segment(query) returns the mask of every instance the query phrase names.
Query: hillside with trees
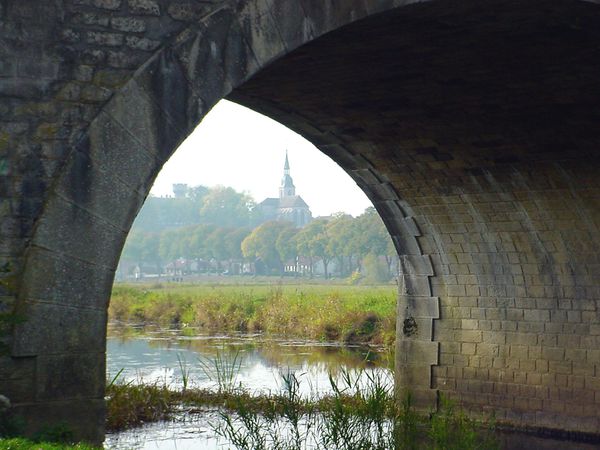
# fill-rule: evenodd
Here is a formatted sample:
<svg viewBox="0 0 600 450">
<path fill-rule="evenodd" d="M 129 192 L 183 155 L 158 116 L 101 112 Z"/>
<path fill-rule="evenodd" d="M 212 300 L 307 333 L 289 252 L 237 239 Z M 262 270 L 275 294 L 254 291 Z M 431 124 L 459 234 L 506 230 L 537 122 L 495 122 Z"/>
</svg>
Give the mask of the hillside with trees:
<svg viewBox="0 0 600 450">
<path fill-rule="evenodd" d="M 367 276 L 374 281 L 387 281 L 394 275 L 396 261 L 396 253 L 388 232 L 375 209 L 371 207 L 356 218 L 341 212 L 325 218 L 317 218 L 302 228 L 295 228 L 293 224 L 285 221 L 263 221 L 254 209 L 255 202 L 250 196 L 225 187 L 208 188 L 200 186 L 189 189 L 184 198 L 149 198 L 137 218 L 125 244 L 121 259 L 120 276 L 124 278 L 149 274 L 191 275 L 202 273 L 282 275 L 312 277 L 316 276 L 331 277 Z"/>
</svg>

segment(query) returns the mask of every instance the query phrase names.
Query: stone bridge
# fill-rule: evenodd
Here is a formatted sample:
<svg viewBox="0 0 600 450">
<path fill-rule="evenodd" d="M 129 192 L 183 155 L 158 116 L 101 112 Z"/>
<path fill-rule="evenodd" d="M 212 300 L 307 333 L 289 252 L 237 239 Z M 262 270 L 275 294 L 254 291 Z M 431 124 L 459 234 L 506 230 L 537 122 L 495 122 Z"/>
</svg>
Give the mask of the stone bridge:
<svg viewBox="0 0 600 450">
<path fill-rule="evenodd" d="M 576 0 L 204 0 L 0 0 L 0 302 L 3 354 L 0 358 L 0 393 L 8 396 L 30 431 L 66 419 L 81 437 L 98 440 L 103 428 L 104 407 L 106 312 L 114 273 L 125 237 L 161 166 L 216 102 L 226 97 L 264 113 L 302 134 L 340 165 L 370 197 L 385 222 L 400 254 L 402 270 L 398 307 L 396 379 L 399 390 L 411 390 L 419 408 L 434 408 L 441 393 L 476 415 L 495 412 L 497 420 L 517 427 L 598 433 L 600 419 L 600 4 Z"/>
</svg>

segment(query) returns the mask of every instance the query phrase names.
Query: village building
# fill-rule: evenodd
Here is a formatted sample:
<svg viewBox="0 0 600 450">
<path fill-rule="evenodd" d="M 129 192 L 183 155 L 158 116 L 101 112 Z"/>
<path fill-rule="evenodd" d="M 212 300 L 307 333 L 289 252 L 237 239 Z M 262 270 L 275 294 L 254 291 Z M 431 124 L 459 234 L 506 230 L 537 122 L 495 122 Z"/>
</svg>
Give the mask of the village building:
<svg viewBox="0 0 600 450">
<path fill-rule="evenodd" d="M 296 194 L 296 190 L 290 172 L 290 167 L 287 152 L 286 153 L 283 175 L 279 189 L 279 198 L 267 198 L 258 204 L 257 206 L 262 216 L 262 220 L 266 222 L 271 220 L 286 221 L 293 223 L 298 228 L 305 226 L 312 220 L 312 214 L 309 207 L 302 197 Z"/>
</svg>

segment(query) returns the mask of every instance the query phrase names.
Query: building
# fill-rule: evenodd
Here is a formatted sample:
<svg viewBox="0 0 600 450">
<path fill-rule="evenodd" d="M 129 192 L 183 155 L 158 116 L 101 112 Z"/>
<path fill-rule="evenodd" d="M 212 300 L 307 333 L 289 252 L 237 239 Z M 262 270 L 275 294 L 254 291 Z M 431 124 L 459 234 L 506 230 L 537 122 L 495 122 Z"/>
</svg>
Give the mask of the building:
<svg viewBox="0 0 600 450">
<path fill-rule="evenodd" d="M 291 177 L 288 156 L 286 151 L 283 175 L 279 189 L 279 198 L 267 198 L 258 204 L 258 208 L 261 213 L 263 221 L 275 220 L 288 221 L 292 223 L 297 227 L 300 228 L 308 224 L 312 219 L 312 214 L 309 207 L 302 197 L 296 194 L 295 186 Z"/>
</svg>

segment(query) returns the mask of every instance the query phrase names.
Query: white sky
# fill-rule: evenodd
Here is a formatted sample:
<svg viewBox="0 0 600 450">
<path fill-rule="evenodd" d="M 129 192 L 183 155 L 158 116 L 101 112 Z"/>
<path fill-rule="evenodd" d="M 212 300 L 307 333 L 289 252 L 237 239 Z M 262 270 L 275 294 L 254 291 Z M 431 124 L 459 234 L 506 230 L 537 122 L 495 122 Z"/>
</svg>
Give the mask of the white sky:
<svg viewBox="0 0 600 450">
<path fill-rule="evenodd" d="M 165 165 L 156 180 L 151 193 L 158 196 L 172 195 L 172 183 L 186 183 L 191 186 L 200 185 L 210 186 L 223 185 L 248 193 L 258 202 L 267 197 L 277 197 L 284 164 L 285 150 L 288 150 L 291 173 L 296 189 L 296 194 L 301 196 L 310 207 L 314 217 L 344 211 L 355 216 L 361 214 L 371 203 L 350 177 L 334 162 L 301 136 L 269 118 L 237 104 L 223 100 L 217 104 Z"/>
</svg>

